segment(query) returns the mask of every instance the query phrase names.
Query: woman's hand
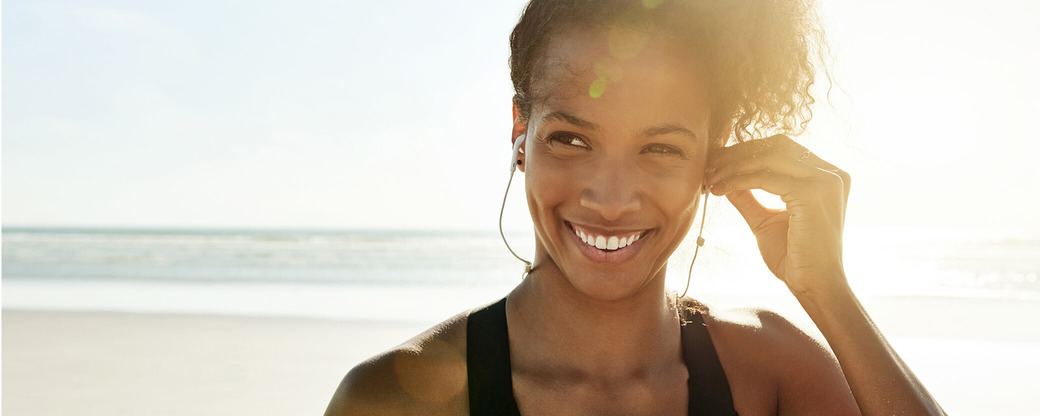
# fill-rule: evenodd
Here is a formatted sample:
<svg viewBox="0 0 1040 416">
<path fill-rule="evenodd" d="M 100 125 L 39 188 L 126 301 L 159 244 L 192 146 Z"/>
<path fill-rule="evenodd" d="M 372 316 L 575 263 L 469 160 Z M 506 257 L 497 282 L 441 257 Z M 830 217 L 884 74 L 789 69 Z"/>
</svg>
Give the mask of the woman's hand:
<svg viewBox="0 0 1040 416">
<path fill-rule="evenodd" d="M 715 150 L 709 158 L 706 182 L 713 195 L 725 195 L 743 216 L 757 239 L 762 256 L 768 267 L 798 297 L 826 291 L 846 284 L 842 260 L 842 237 L 844 218 L 850 183 L 849 175 L 818 157 L 786 136 L 778 135 L 766 139 L 750 141 Z M 760 189 L 779 196 L 786 203 L 786 209 L 771 209 L 762 205 L 751 193 L 751 189 Z"/>
<path fill-rule="evenodd" d="M 767 139 L 747 142 L 720 149 L 711 155 L 706 183 L 715 195 L 725 195 L 743 216 L 756 236 L 761 253 L 771 271 L 788 286 L 831 347 L 863 415 L 944 415 L 944 411 L 887 342 L 847 284 L 842 263 L 842 234 L 845 210 L 849 191 L 849 175 L 817 157 L 785 136 L 774 136 Z M 767 209 L 752 196 L 750 189 L 760 189 L 779 196 L 786 204 L 786 210 Z"/>
</svg>

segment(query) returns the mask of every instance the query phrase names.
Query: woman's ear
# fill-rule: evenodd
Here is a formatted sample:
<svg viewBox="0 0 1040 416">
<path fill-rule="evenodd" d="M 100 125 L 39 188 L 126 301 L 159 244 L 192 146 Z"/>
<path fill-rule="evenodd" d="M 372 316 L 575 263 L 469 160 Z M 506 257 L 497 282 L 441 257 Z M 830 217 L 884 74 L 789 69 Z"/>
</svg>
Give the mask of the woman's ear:
<svg viewBox="0 0 1040 416">
<path fill-rule="evenodd" d="M 516 142 L 520 136 L 525 136 L 527 133 L 527 123 L 520 115 L 517 107 L 515 103 L 513 103 L 512 108 L 513 124 L 511 138 L 511 146 L 516 144 Z M 521 172 L 525 172 L 525 161 L 526 163 L 525 147 L 528 141 L 526 141 L 520 145 L 518 154 L 516 154 L 516 160 L 512 160 L 511 163 L 514 161 Z"/>
</svg>

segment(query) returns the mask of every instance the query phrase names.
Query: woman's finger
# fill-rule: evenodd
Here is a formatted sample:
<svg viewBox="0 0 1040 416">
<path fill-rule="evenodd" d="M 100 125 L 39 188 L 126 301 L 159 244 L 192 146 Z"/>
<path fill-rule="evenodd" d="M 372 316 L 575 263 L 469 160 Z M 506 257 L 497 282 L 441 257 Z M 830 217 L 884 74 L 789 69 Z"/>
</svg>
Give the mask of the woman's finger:
<svg viewBox="0 0 1040 416">
<path fill-rule="evenodd" d="M 816 155 L 803 147 L 792 141 L 793 145 L 802 150 L 803 152 L 799 159 L 806 164 L 835 175 L 840 178 L 843 184 L 844 202 L 847 203 L 850 191 L 851 179 L 851 175 Z"/>
<path fill-rule="evenodd" d="M 711 193 L 718 196 L 726 195 L 731 192 L 735 191 L 744 190 L 761 189 L 769 193 L 780 196 L 787 203 L 787 196 L 803 187 L 799 180 L 786 175 L 768 171 L 758 171 L 747 174 L 739 175 L 735 175 L 715 183 L 710 189 Z"/>
<path fill-rule="evenodd" d="M 714 149 L 709 156 L 708 167 L 716 169 L 733 161 L 750 157 L 765 152 L 769 149 L 770 144 L 765 141 L 766 139 L 755 140 L 733 144 L 731 146 Z"/>
<path fill-rule="evenodd" d="M 758 171 L 768 171 L 798 178 L 808 178 L 816 173 L 816 168 L 786 154 L 778 152 L 756 154 L 746 158 L 737 159 L 722 165 L 709 172 L 706 182 L 709 186 L 721 181 L 724 181 L 733 176 L 749 174 Z"/>
<path fill-rule="evenodd" d="M 768 219 L 775 214 L 776 210 L 768 208 L 761 204 L 749 190 L 736 190 L 725 195 L 730 202 L 738 211 L 753 230 Z"/>
<path fill-rule="evenodd" d="M 780 135 L 771 137 L 778 143 L 777 147 L 786 149 L 785 153 L 790 154 L 799 153 L 798 157 L 800 161 L 816 168 L 833 174 L 840 178 L 843 184 L 844 200 L 847 203 L 850 190 L 851 180 L 851 176 L 846 172 L 834 165 L 826 161 L 788 137 Z"/>
<path fill-rule="evenodd" d="M 837 168 L 821 159 L 803 146 L 784 135 L 776 135 L 767 138 L 738 143 L 728 147 L 716 149 L 712 152 L 709 162 L 709 167 L 718 168 L 739 159 L 759 157 L 770 154 L 782 154 L 810 165 L 814 167 L 832 170 Z"/>
<path fill-rule="evenodd" d="M 819 178 L 822 171 L 835 175 L 843 182 L 843 196 L 846 203 L 850 192 L 851 177 L 848 173 L 829 163 L 785 135 L 776 135 L 768 138 L 739 143 L 713 151 L 708 164 L 709 175 L 705 182 L 710 186 L 715 182 L 724 181 L 735 174 L 746 174 L 756 170 L 778 171 L 802 179 Z"/>
</svg>

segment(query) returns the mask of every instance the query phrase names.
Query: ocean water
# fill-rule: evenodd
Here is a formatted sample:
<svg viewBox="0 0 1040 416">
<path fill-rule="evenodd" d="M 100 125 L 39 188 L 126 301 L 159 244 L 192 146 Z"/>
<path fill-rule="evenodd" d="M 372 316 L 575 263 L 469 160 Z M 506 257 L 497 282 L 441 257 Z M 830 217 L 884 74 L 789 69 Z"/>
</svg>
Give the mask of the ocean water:
<svg viewBox="0 0 1040 416">
<path fill-rule="evenodd" d="M 349 319 L 435 321 L 505 295 L 520 280 L 521 264 L 508 253 L 496 232 L 363 231 L 50 229 L 4 228 L 2 239 L 3 304 L 4 308 L 291 316 Z M 951 230 L 865 229 L 846 231 L 845 267 L 855 290 L 873 296 L 949 296 L 1040 300 L 1040 238 L 1002 235 L 963 234 Z M 768 273 L 747 233 L 719 227 L 704 235 L 709 242 L 702 250 L 693 273 L 690 293 L 696 296 L 716 294 L 781 296 L 786 292 L 782 284 Z M 669 285 L 682 291 L 693 246 L 684 243 L 669 264 Z M 510 241 L 524 257 L 530 258 L 531 234 L 510 233 Z"/>
</svg>

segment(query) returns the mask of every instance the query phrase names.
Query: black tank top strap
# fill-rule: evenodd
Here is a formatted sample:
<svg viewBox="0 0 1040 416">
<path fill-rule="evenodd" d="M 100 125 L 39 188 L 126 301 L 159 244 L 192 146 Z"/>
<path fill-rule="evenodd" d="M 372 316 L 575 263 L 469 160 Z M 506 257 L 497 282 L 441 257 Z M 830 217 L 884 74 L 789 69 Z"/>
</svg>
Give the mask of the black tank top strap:
<svg viewBox="0 0 1040 416">
<path fill-rule="evenodd" d="M 705 324 L 701 313 L 694 313 L 685 318 L 681 329 L 683 353 L 689 375 L 688 381 L 689 401 L 689 416 L 712 415 L 737 416 L 735 409 L 729 384 Z"/>
<path fill-rule="evenodd" d="M 470 314 L 467 323 L 467 366 L 470 415 L 491 416 L 519 416 L 519 411 L 513 395 L 507 321 L 505 309 L 506 299 L 502 300 Z"/>
</svg>

